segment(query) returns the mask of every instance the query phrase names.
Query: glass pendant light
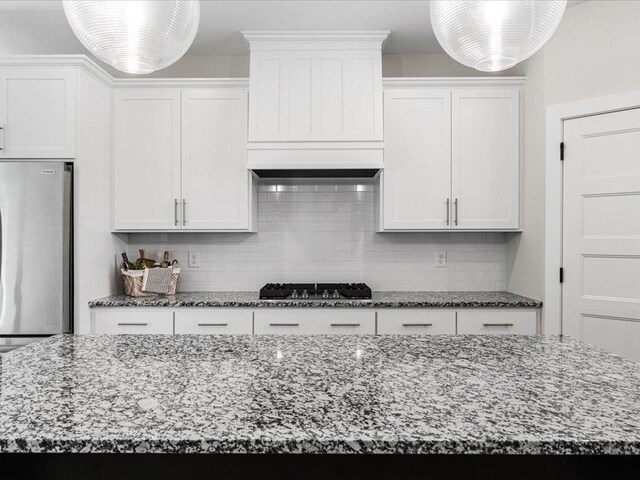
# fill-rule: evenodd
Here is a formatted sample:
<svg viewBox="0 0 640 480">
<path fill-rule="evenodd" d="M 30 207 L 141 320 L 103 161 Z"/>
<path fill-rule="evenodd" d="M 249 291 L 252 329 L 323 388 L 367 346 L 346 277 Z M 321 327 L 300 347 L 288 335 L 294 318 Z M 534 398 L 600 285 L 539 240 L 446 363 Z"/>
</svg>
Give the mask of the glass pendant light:
<svg viewBox="0 0 640 480">
<path fill-rule="evenodd" d="M 481 71 L 492 72 L 509 68 L 531 56 L 546 43 L 559 25 L 566 6 L 566 0 L 469 0 L 462 1 L 447 0 L 432 0 L 430 8 L 431 22 L 437 39 L 447 54 L 460 63 Z"/>
<path fill-rule="evenodd" d="M 82 44 L 94 55 L 120 71 L 136 74 L 143 74 L 162 69 L 172 64 L 182 57 L 193 42 L 199 25 L 200 9 L 199 1 L 139 0 L 120 1 L 104 0 L 63 0 L 63 6 L 67 19 L 73 31 Z"/>
</svg>

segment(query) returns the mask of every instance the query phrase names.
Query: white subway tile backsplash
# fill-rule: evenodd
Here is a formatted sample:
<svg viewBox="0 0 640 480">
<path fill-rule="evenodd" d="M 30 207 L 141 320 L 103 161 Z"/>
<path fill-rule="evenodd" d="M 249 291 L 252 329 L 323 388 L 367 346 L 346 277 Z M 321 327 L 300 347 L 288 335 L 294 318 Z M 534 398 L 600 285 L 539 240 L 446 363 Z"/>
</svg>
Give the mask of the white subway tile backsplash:
<svg viewBox="0 0 640 480">
<path fill-rule="evenodd" d="M 225 290 L 257 290 L 266 282 L 321 281 L 347 281 L 366 282 L 375 290 L 504 290 L 506 286 L 506 241 L 504 233 L 374 233 L 374 181 L 370 179 L 281 179 L 262 180 L 258 188 L 259 213 L 258 233 L 131 233 L 128 239 L 129 257 L 136 258 L 138 249 L 142 248 L 159 257 L 165 249 L 181 263 L 182 271 L 178 287 L 179 291 Z M 200 252 L 200 268 L 187 268 L 188 251 Z M 447 251 L 447 265 L 444 269 L 435 267 L 437 251 Z"/>
</svg>

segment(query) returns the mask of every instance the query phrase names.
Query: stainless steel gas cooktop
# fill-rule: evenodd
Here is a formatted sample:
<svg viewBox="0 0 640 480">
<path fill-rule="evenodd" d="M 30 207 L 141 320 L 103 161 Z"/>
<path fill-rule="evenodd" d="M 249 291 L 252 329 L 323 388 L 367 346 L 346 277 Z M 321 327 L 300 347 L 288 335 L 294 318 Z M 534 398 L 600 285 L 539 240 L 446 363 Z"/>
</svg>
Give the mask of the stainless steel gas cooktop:
<svg viewBox="0 0 640 480">
<path fill-rule="evenodd" d="M 372 297 L 371 289 L 364 283 L 268 283 L 260 291 L 260 299 L 287 300 L 324 300 L 355 299 L 370 300 Z"/>
</svg>

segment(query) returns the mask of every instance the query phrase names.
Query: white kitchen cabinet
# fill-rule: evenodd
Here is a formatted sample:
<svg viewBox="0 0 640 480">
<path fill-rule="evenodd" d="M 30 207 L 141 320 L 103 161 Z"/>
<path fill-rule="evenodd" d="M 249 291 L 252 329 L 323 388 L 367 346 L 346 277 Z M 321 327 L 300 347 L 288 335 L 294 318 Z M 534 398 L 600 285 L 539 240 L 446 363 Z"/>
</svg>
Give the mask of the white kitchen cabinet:
<svg viewBox="0 0 640 480">
<path fill-rule="evenodd" d="M 182 92 L 182 199 L 182 227 L 192 230 L 236 230 L 249 229 L 250 217 L 250 195 L 251 177 L 246 167 L 247 159 L 247 90 L 186 90 Z"/>
<path fill-rule="evenodd" d="M 457 312 L 457 334 L 524 334 L 533 335 L 537 333 L 537 311 L 524 309 L 459 309 Z"/>
<path fill-rule="evenodd" d="M 123 307 L 121 308 L 100 308 L 92 310 L 92 321 L 91 332 L 95 334 L 173 334 L 173 312 L 171 309 L 159 308 L 147 308 Z"/>
<path fill-rule="evenodd" d="M 153 88 L 154 82 L 146 82 L 137 87 L 116 89 L 114 96 L 113 213 L 113 230 L 119 231 L 255 231 L 257 224 L 256 184 L 246 165 L 247 99 L 247 87 L 232 88 L 228 86 L 193 89 L 167 88 Z"/>
<path fill-rule="evenodd" d="M 113 156 L 114 180 L 113 187 L 114 229 L 119 230 L 176 230 L 180 228 L 180 212 L 182 205 L 180 186 L 181 167 L 180 160 L 181 133 L 180 128 L 180 91 L 172 89 L 133 89 L 129 90 L 117 90 L 114 95 L 114 151 Z"/>
<path fill-rule="evenodd" d="M 75 158 L 76 124 L 76 94 L 77 70 L 70 68 L 17 68 L 8 67 L 0 69 L 0 144 L 0 158 Z"/>
<path fill-rule="evenodd" d="M 384 93 L 385 156 L 383 173 L 380 177 L 377 224 L 377 231 L 452 231 L 513 231 L 520 229 L 520 101 L 522 81 L 518 79 L 472 79 L 467 81 L 460 79 L 386 79 Z"/>
<path fill-rule="evenodd" d="M 418 334 L 422 335 L 439 334 L 456 334 L 456 311 L 452 309 L 379 309 L 377 315 L 377 334 Z"/>
<path fill-rule="evenodd" d="M 375 311 L 369 309 L 355 310 L 319 308 L 315 309 L 309 308 L 296 309 L 291 307 L 282 309 L 259 309 L 254 312 L 254 334 L 368 334 L 372 335 L 376 333 L 375 320 Z"/>
<path fill-rule="evenodd" d="M 381 181 L 382 185 L 383 230 L 422 230 L 451 228 L 450 210 L 451 160 L 450 152 L 451 130 L 451 90 L 442 88 L 416 89 L 387 89 L 384 93 L 385 152 L 385 167 Z"/>
<path fill-rule="evenodd" d="M 253 334 L 253 311 L 248 309 L 228 308 L 181 308 L 175 310 L 175 334 Z"/>
<path fill-rule="evenodd" d="M 517 229 L 519 225 L 519 132 L 519 91 L 513 88 L 479 89 L 454 89 L 452 93 L 452 174 L 453 226 L 460 229 Z"/>
</svg>

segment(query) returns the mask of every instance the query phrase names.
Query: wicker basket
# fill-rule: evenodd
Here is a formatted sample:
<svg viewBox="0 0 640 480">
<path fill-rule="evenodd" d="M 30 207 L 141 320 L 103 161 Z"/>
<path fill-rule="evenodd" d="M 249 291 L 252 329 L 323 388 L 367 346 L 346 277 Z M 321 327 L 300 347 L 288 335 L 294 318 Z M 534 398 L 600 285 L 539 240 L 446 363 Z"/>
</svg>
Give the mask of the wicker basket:
<svg viewBox="0 0 640 480">
<path fill-rule="evenodd" d="M 121 268 L 121 275 L 124 291 L 127 296 L 136 297 L 144 297 L 157 295 L 159 294 L 145 292 L 142 290 L 144 271 L 142 270 L 133 270 L 127 271 Z M 173 268 L 171 282 L 170 282 L 168 295 L 175 295 L 177 286 L 178 279 L 180 272 L 180 268 Z"/>
</svg>

